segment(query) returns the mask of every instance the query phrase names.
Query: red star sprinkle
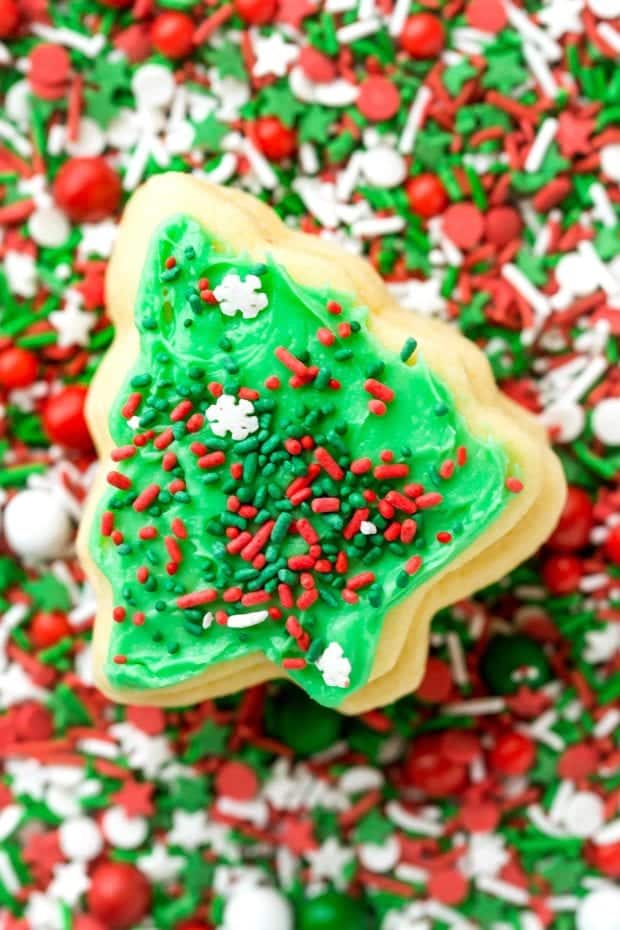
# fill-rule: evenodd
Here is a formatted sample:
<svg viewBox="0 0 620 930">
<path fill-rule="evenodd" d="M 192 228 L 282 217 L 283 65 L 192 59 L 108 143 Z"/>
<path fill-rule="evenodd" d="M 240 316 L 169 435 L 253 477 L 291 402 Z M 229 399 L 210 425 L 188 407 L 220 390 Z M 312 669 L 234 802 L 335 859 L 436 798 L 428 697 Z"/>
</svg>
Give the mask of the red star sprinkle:
<svg viewBox="0 0 620 930">
<path fill-rule="evenodd" d="M 145 784 L 130 780 L 124 783 L 122 787 L 111 798 L 114 803 L 122 807 L 128 816 L 150 816 L 154 810 L 154 805 L 152 800 L 152 796 L 154 788 L 153 784 Z"/>
</svg>

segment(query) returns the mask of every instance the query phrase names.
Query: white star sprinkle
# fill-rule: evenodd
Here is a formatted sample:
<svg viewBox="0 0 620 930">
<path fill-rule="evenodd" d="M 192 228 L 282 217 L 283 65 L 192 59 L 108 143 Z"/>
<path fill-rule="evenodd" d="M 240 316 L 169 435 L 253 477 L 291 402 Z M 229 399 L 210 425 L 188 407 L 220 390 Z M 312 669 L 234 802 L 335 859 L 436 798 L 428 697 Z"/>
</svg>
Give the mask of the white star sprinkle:
<svg viewBox="0 0 620 930">
<path fill-rule="evenodd" d="M 350 682 L 351 663 L 344 653 L 341 645 L 335 642 L 331 642 L 323 652 L 315 664 L 321 673 L 326 684 L 334 687 L 345 688 L 349 686 Z"/>
<path fill-rule="evenodd" d="M 140 870 L 153 882 L 169 883 L 174 881 L 185 865 L 185 861 L 183 857 L 170 854 L 165 845 L 159 842 L 155 842 L 150 852 L 138 858 L 137 863 Z"/>
<path fill-rule="evenodd" d="M 188 812 L 181 810 L 175 810 L 173 816 L 173 825 L 167 837 L 168 843 L 189 851 L 204 845 L 209 841 L 211 834 L 210 824 L 204 811 Z"/>
<path fill-rule="evenodd" d="M 94 314 L 80 310 L 81 297 L 72 291 L 68 291 L 66 304 L 63 310 L 55 311 L 49 315 L 49 321 L 58 334 L 58 348 L 64 348 L 76 345 L 87 346 L 90 332 L 97 322 Z"/>
<path fill-rule="evenodd" d="M 258 276 L 253 274 L 246 275 L 243 280 L 236 274 L 228 274 L 214 290 L 214 295 L 218 302 L 220 311 L 227 316 L 233 316 L 239 312 L 244 319 L 254 319 L 263 309 L 267 308 L 268 300 L 267 295 L 261 291 L 262 282 Z"/>
<path fill-rule="evenodd" d="M 567 33 L 581 33 L 583 29 L 582 15 L 584 4 L 583 0 L 551 0 L 538 12 L 537 17 L 540 23 L 546 26 L 546 30 L 551 38 L 556 39 L 560 38 Z"/>
<path fill-rule="evenodd" d="M 253 40 L 253 49 L 256 56 L 256 60 L 253 69 L 253 74 L 257 77 L 272 75 L 279 77 L 285 76 L 290 66 L 299 57 L 299 50 L 297 46 L 285 42 L 281 35 L 275 32 L 266 38 L 254 33 Z"/>
<path fill-rule="evenodd" d="M 59 864 L 54 867 L 53 878 L 47 890 L 52 897 L 64 902 L 74 908 L 80 899 L 90 886 L 90 880 L 87 874 L 85 863 L 74 861 L 67 864 Z"/>
<path fill-rule="evenodd" d="M 216 436 L 221 437 L 230 433 L 234 441 L 246 439 L 248 435 L 257 431 L 259 427 L 258 419 L 254 414 L 254 405 L 245 398 L 238 399 L 232 395 L 224 394 L 217 398 L 216 404 L 207 407 L 206 414 L 212 431 Z"/>
<path fill-rule="evenodd" d="M 309 863 L 313 880 L 318 881 L 325 879 L 330 881 L 340 890 L 344 889 L 348 883 L 345 874 L 346 867 L 354 860 L 354 854 L 352 850 L 340 845 L 334 837 L 330 837 L 316 850 L 310 850 L 304 854 Z"/>
</svg>

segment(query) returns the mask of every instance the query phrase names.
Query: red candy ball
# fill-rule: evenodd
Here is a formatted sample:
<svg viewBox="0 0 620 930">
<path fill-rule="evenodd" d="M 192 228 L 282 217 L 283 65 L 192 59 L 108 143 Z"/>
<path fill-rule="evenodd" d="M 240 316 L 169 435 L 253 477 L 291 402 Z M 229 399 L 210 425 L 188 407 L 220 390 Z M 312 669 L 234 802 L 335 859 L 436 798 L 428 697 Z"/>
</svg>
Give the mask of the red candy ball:
<svg viewBox="0 0 620 930">
<path fill-rule="evenodd" d="M 554 531 L 548 540 L 548 545 L 553 549 L 560 552 L 569 552 L 583 548 L 588 544 L 593 523 L 593 504 L 588 494 L 581 487 L 570 485 L 563 511 Z"/>
<path fill-rule="evenodd" d="M 142 873 L 131 864 L 119 862 L 107 862 L 98 866 L 92 874 L 91 885 L 87 893 L 88 905 L 93 916 L 102 921 L 109 930 L 126 930 L 141 921 L 149 911 L 151 898 L 150 886 Z"/>
<path fill-rule="evenodd" d="M 515 240 L 520 236 L 522 228 L 522 222 L 519 214 L 514 208 L 507 206 L 499 206 L 490 209 L 485 215 L 485 237 L 492 244 L 500 248 Z"/>
<path fill-rule="evenodd" d="M 542 569 L 543 580 L 550 592 L 555 595 L 569 594 L 577 590 L 583 573 L 582 561 L 575 556 L 559 554 L 549 557 L 545 562 Z"/>
<path fill-rule="evenodd" d="M 159 52 L 169 58 L 174 59 L 185 57 L 192 51 L 193 45 L 194 23 L 191 17 L 179 11 L 170 10 L 159 14 L 153 22 L 151 30 L 151 37 L 153 45 Z"/>
<path fill-rule="evenodd" d="M 54 724 L 52 714 L 46 707 L 33 701 L 26 701 L 13 708 L 13 720 L 17 739 L 27 741 L 40 741 L 51 738 L 54 731 Z"/>
<path fill-rule="evenodd" d="M 467 766 L 451 759 L 446 752 L 447 743 L 443 734 L 426 734 L 415 740 L 405 762 L 404 772 L 407 783 L 435 798 L 448 797 L 459 791 L 465 786 L 467 779 Z"/>
<path fill-rule="evenodd" d="M 431 173 L 423 173 L 409 179 L 406 183 L 406 192 L 410 207 L 413 212 L 426 219 L 430 218 L 442 212 L 445 208 L 448 202 L 447 194 L 439 178 Z"/>
<path fill-rule="evenodd" d="M 241 801 L 250 800 L 256 796 L 259 786 L 258 780 L 254 771 L 251 767 L 241 762 L 230 761 L 225 763 L 218 771 L 215 778 L 216 789 L 219 795 Z"/>
<path fill-rule="evenodd" d="M 450 869 L 444 869 L 431 872 L 428 884 L 428 892 L 430 897 L 441 902 L 441 903 L 453 906 L 460 904 L 468 895 L 468 882 L 461 872 L 454 868 Z"/>
<path fill-rule="evenodd" d="M 98 920 L 89 915 L 79 915 L 73 919 L 72 930 L 106 930 L 103 924 Z"/>
<path fill-rule="evenodd" d="M 472 28 L 493 34 L 504 28 L 507 22 L 507 15 L 504 7 L 500 0 L 471 0 L 465 11 L 465 15 L 468 23 Z"/>
<path fill-rule="evenodd" d="M 35 354 L 25 349 L 17 347 L 11 347 L 0 353 L 0 387 L 10 390 L 12 389 L 28 387 L 36 380 L 38 367 L 37 358 Z"/>
<path fill-rule="evenodd" d="M 610 530 L 605 543 L 605 548 L 606 554 L 610 561 L 615 565 L 620 565 L 620 525 L 616 525 L 610 529 Z"/>
<path fill-rule="evenodd" d="M 84 414 L 84 404 L 87 392 L 86 386 L 80 385 L 71 385 L 52 395 L 44 406 L 42 417 L 43 427 L 48 437 L 52 442 L 85 452 L 92 450 L 92 442 Z"/>
<path fill-rule="evenodd" d="M 423 679 L 414 693 L 416 698 L 427 703 L 439 703 L 446 700 L 452 691 L 453 683 L 449 665 L 441 659 L 434 657 L 429 657 Z"/>
<path fill-rule="evenodd" d="M 7 38 L 15 31 L 19 23 L 20 16 L 18 6 L 15 0 L 0 0 L 0 38 Z"/>
<path fill-rule="evenodd" d="M 595 774 L 599 765 L 599 757 L 594 747 L 584 744 L 577 744 L 567 748 L 562 754 L 558 761 L 557 770 L 559 776 L 564 779 L 578 780 Z"/>
<path fill-rule="evenodd" d="M 75 157 L 65 162 L 55 179 L 53 191 L 58 206 L 75 222 L 97 222 L 113 214 L 119 206 L 121 195 L 121 183 L 118 175 L 103 157 Z"/>
<path fill-rule="evenodd" d="M 358 110 L 369 120 L 377 122 L 389 119 L 396 115 L 400 107 L 400 94 L 397 87 L 387 78 L 379 75 L 371 75 L 361 83 L 357 103 Z"/>
<path fill-rule="evenodd" d="M 499 735 L 489 755 L 490 769 L 497 771 L 504 775 L 512 776 L 521 775 L 528 771 L 533 765 L 535 757 L 535 747 L 533 741 L 525 735 L 517 731 L 510 731 Z"/>
<path fill-rule="evenodd" d="M 70 635 L 72 630 L 65 614 L 59 611 L 50 612 L 42 611 L 38 611 L 33 617 L 31 621 L 29 630 L 31 639 L 36 648 L 41 649 L 49 647 L 53 645 L 66 636 Z"/>
<path fill-rule="evenodd" d="M 97 0 L 103 6 L 112 9 L 123 9 L 131 6 L 134 0 Z"/>
<path fill-rule="evenodd" d="M 609 877 L 620 879 L 620 841 L 615 843 L 601 844 L 589 843 L 586 848 L 586 858 L 591 865 Z"/>
<path fill-rule="evenodd" d="M 62 84 L 70 77 L 71 61 L 66 49 L 61 46 L 50 43 L 45 43 L 34 47 L 29 56 L 29 63 L 28 78 L 31 84 Z"/>
<path fill-rule="evenodd" d="M 257 145 L 263 154 L 272 161 L 279 161 L 289 157 L 294 153 L 297 145 L 297 137 L 294 130 L 286 126 L 275 116 L 264 116 L 257 119 L 254 127 Z"/>
<path fill-rule="evenodd" d="M 417 59 L 428 59 L 437 56 L 444 47 L 445 37 L 445 30 L 439 19 L 430 13 L 420 12 L 412 15 L 407 19 L 400 37 L 401 46 L 408 54 Z"/>
<path fill-rule="evenodd" d="M 336 75 L 336 67 L 333 61 L 322 52 L 310 45 L 306 45 L 301 51 L 298 59 L 298 63 L 306 76 L 312 81 L 316 83 L 326 83 L 332 81 Z"/>
<path fill-rule="evenodd" d="M 267 23 L 274 17 L 277 7 L 277 0 L 235 0 L 234 4 L 236 13 L 247 23 L 255 25 L 262 25 Z"/>
<path fill-rule="evenodd" d="M 442 217 L 442 226 L 444 232 L 458 248 L 469 250 L 478 244 L 484 233 L 484 217 L 481 211 L 472 203 L 463 202 L 451 204 Z"/>
</svg>

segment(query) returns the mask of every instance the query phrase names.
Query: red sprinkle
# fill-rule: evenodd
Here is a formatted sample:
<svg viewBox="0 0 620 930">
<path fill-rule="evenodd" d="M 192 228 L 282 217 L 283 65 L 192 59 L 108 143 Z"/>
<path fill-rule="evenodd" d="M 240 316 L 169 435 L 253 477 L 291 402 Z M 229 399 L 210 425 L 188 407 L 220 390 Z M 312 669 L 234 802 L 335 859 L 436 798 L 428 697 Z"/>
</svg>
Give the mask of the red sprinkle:
<svg viewBox="0 0 620 930">
<path fill-rule="evenodd" d="M 191 608 L 213 602 L 217 599 L 217 591 L 213 588 L 208 588 L 203 590 L 190 593 L 179 597 L 176 602 L 178 607 L 182 609 Z"/>
<path fill-rule="evenodd" d="M 172 429 L 166 428 L 160 435 L 156 437 L 153 444 L 159 450 L 163 450 L 174 441 L 174 435 Z"/>
<path fill-rule="evenodd" d="M 353 474 L 357 475 L 361 475 L 368 472 L 372 467 L 372 461 L 368 458 L 361 458 L 353 461 L 350 466 L 350 470 Z"/>
<path fill-rule="evenodd" d="M 331 477 L 335 480 L 340 481 L 344 476 L 344 472 L 342 469 L 325 448 L 318 446 L 315 451 L 315 459 L 327 473 Z"/>
<path fill-rule="evenodd" d="M 391 402 L 395 396 L 395 392 L 385 384 L 374 379 L 370 378 L 365 381 L 364 386 L 365 391 L 369 393 L 376 398 L 387 403 Z"/>
<path fill-rule="evenodd" d="M 142 394 L 138 392 L 133 392 L 128 398 L 121 410 L 122 416 L 127 419 L 129 419 L 135 415 L 142 401 Z"/>
<path fill-rule="evenodd" d="M 192 409 L 193 405 L 191 401 L 184 399 L 173 409 L 170 415 L 170 419 L 174 422 L 182 420 L 186 417 Z"/>
<path fill-rule="evenodd" d="M 225 461 L 225 456 L 223 452 L 218 450 L 200 457 L 197 463 L 201 469 L 208 469 L 216 467 L 223 464 Z"/>
<path fill-rule="evenodd" d="M 282 667 L 286 669 L 295 670 L 300 670 L 306 667 L 307 663 L 305 659 L 300 657 L 301 658 L 285 658 L 282 662 Z"/>
<path fill-rule="evenodd" d="M 132 481 L 126 476 L 116 471 L 110 471 L 107 476 L 107 482 L 112 486 L 122 490 L 128 490 L 132 485 Z"/>
<path fill-rule="evenodd" d="M 377 416 L 384 416 L 387 411 L 387 406 L 382 400 L 374 399 L 368 402 L 368 408 L 370 412 Z"/>
<path fill-rule="evenodd" d="M 416 498 L 416 505 L 419 510 L 425 510 L 441 504 L 443 501 L 443 495 L 437 492 L 427 492 L 429 493 L 423 494 Z"/>
<path fill-rule="evenodd" d="M 111 452 L 111 459 L 116 462 L 124 460 L 130 458 L 134 456 L 136 452 L 135 446 L 130 445 L 116 448 Z"/>
<path fill-rule="evenodd" d="M 386 480 L 406 477 L 409 473 L 409 466 L 403 463 L 397 463 L 395 464 L 383 464 L 375 467 L 374 472 L 374 476 L 379 480 Z"/>
<path fill-rule="evenodd" d="M 371 571 L 366 571 L 360 573 L 357 575 L 350 578 L 347 583 L 347 587 L 351 590 L 356 591 L 373 583 L 376 579 L 375 574 Z"/>
<path fill-rule="evenodd" d="M 317 337 L 319 341 L 325 346 L 331 346 L 335 341 L 335 336 L 328 328 L 322 327 L 317 330 Z"/>
<path fill-rule="evenodd" d="M 420 568 L 422 564 L 422 558 L 418 555 L 413 555 L 405 564 L 404 569 L 407 574 L 412 575 L 416 573 Z"/>
<path fill-rule="evenodd" d="M 179 546 L 175 538 L 167 535 L 164 540 L 165 547 L 172 561 L 176 563 L 180 563 L 183 557 Z"/>
<path fill-rule="evenodd" d="M 316 513 L 331 513 L 339 511 L 340 507 L 340 499 L 335 497 L 323 497 L 321 498 L 315 498 L 312 502 L 311 506 L 313 511 Z"/>
<path fill-rule="evenodd" d="M 161 490 L 159 485 L 155 484 L 150 484 L 138 495 L 133 504 L 133 509 L 138 512 L 140 512 L 148 508 L 157 498 Z"/>
</svg>

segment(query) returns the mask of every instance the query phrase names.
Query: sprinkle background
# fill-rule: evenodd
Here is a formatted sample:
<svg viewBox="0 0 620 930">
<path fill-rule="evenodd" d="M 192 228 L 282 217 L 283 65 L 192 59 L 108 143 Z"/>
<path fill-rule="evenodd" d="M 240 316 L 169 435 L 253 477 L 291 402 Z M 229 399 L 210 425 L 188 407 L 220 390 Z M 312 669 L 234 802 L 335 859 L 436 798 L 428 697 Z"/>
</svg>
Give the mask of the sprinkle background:
<svg viewBox="0 0 620 930">
<path fill-rule="evenodd" d="M 3 930 L 108 930 L 151 927 L 185 930 L 618 930 L 620 923 L 620 379 L 618 340 L 620 333 L 620 4 L 615 0 L 551 0 L 547 2 L 355 0 L 204 0 L 0 1 L 0 223 L 0 491 L 4 514 L 0 558 L 0 924 Z M 71 550 L 71 539 L 94 461 L 81 414 L 85 388 L 113 334 L 103 306 L 103 276 L 122 202 L 144 177 L 167 169 L 184 170 L 250 191 L 273 205 L 286 222 L 368 255 L 407 308 L 447 319 L 484 348 L 505 391 L 539 416 L 551 431 L 571 485 L 566 517 L 539 556 L 487 591 L 437 617 L 427 675 L 416 695 L 357 719 L 341 719 L 284 684 L 255 688 L 232 698 L 172 712 L 114 706 L 92 688 L 88 656 L 94 602 Z"/>
</svg>

